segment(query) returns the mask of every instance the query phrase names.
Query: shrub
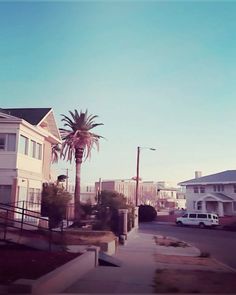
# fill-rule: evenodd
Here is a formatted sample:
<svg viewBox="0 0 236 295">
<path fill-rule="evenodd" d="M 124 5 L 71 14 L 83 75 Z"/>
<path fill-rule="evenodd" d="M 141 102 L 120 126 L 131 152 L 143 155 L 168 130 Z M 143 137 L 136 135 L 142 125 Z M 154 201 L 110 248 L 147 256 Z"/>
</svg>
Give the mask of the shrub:
<svg viewBox="0 0 236 295">
<path fill-rule="evenodd" d="M 115 191 L 102 191 L 99 197 L 99 203 L 96 208 L 98 212 L 97 214 L 98 222 L 93 228 L 97 228 L 106 230 L 110 230 L 117 234 L 119 233 L 120 223 L 119 215 L 118 210 L 121 209 L 129 209 L 130 213 L 133 210 L 131 206 L 127 205 L 127 201 L 124 195 L 119 193 Z M 131 228 L 132 222 L 133 224 L 132 216 L 128 214 L 128 228 Z"/>
<path fill-rule="evenodd" d="M 54 184 L 46 184 L 48 185 L 44 185 L 42 193 L 42 201 L 41 212 L 42 216 L 48 216 L 49 218 L 49 228 L 53 228 L 58 227 L 61 221 L 65 218 L 67 205 L 71 199 L 71 197 L 70 193 L 66 191 L 61 187 Z"/>
<path fill-rule="evenodd" d="M 139 208 L 139 221 L 142 222 L 147 222 L 154 221 L 157 215 L 157 213 L 154 207 L 153 207 L 149 205 L 140 205 Z"/>
</svg>

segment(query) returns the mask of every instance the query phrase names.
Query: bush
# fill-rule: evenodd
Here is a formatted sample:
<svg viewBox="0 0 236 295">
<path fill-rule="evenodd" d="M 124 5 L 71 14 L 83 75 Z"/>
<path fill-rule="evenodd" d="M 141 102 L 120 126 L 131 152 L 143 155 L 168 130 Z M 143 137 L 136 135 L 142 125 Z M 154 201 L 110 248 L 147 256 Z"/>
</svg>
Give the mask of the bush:
<svg viewBox="0 0 236 295">
<path fill-rule="evenodd" d="M 62 188 L 54 184 L 47 184 L 46 186 L 45 184 L 42 193 L 42 201 L 41 212 L 42 216 L 46 216 L 49 217 L 49 228 L 53 228 L 58 227 L 61 222 L 65 217 L 66 213 L 66 209 L 67 205 L 71 199 L 71 197 L 70 193 L 66 191 Z"/>
<path fill-rule="evenodd" d="M 114 232 L 112 233 L 119 234 L 120 223 L 118 210 L 121 209 L 129 209 L 130 212 L 132 212 L 132 207 L 128 205 L 127 206 L 127 201 L 124 195 L 119 193 L 115 191 L 102 191 L 99 197 L 99 203 L 96 208 L 98 212 L 97 214 L 98 222 L 93 228 L 97 228 L 105 230 L 110 230 Z M 132 218 L 133 217 L 128 214 L 128 228 L 131 228 L 131 226 L 133 222 Z"/>
<path fill-rule="evenodd" d="M 149 205 L 140 205 L 139 208 L 139 222 L 150 222 L 155 220 L 157 215 L 157 213 L 154 207 L 153 207 Z"/>
</svg>

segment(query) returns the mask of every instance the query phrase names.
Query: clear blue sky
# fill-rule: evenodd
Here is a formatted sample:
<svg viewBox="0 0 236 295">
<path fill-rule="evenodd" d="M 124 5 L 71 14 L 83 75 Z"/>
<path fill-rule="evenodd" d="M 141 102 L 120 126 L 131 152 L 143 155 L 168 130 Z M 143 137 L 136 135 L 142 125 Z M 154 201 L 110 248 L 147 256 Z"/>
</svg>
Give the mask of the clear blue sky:
<svg viewBox="0 0 236 295">
<path fill-rule="evenodd" d="M 141 150 L 140 173 L 144 180 L 163 180 L 177 182 L 192 178 L 195 170 L 201 170 L 203 175 L 236 168 L 236 36 L 236 2 L 192 1 L 185 2 L 171 1 L 146 1 L 54 2 L 0 2 L 0 104 L 1 108 L 20 107 L 52 107 L 56 116 L 59 127 L 62 127 L 60 114 L 67 114 L 69 110 L 82 109 L 99 116 L 99 122 L 103 122 L 104 126 L 98 127 L 96 131 L 107 139 L 101 141 L 99 153 L 93 152 L 91 160 L 85 163 L 82 172 L 82 182 L 91 184 L 100 177 L 104 179 L 123 178 L 132 178 L 136 172 L 136 146 L 148 146 L 157 148 L 156 152 Z M 69 166 L 66 162 L 60 164 L 61 169 Z"/>
</svg>

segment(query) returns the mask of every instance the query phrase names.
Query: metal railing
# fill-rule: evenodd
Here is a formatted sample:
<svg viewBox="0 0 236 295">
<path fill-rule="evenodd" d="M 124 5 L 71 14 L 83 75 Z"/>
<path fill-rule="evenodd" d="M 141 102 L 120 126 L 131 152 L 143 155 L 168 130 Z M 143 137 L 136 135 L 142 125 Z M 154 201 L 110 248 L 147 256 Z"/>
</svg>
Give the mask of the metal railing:
<svg viewBox="0 0 236 295">
<path fill-rule="evenodd" d="M 48 244 L 50 252 L 52 249 L 53 235 L 54 233 L 62 235 L 63 233 L 63 226 L 61 226 L 59 231 L 54 229 L 48 228 L 48 218 L 41 217 L 40 212 L 31 210 L 27 208 L 15 206 L 10 204 L 0 203 L 0 224 L 3 228 L 3 240 L 7 240 L 7 234 L 8 228 L 17 228 L 22 236 L 23 231 L 30 231 L 31 233 L 41 235 L 41 234 L 48 239 Z M 40 231 L 32 230 L 33 229 L 40 229 Z"/>
</svg>

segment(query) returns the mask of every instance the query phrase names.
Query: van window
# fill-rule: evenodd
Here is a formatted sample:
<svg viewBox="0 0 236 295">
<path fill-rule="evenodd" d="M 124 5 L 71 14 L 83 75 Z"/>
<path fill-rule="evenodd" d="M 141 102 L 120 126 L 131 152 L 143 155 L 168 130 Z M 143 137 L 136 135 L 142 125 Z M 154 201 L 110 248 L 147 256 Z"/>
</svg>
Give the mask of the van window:
<svg viewBox="0 0 236 295">
<path fill-rule="evenodd" d="M 208 218 L 212 219 L 211 218 L 211 214 L 208 214 Z"/>
<path fill-rule="evenodd" d="M 187 218 L 188 216 L 188 214 L 185 214 L 181 217 L 183 218 Z"/>
<path fill-rule="evenodd" d="M 196 218 L 196 214 L 189 214 L 189 218 Z"/>
<path fill-rule="evenodd" d="M 213 219 L 218 219 L 218 216 L 214 216 L 213 214 Z"/>
<path fill-rule="evenodd" d="M 207 214 L 198 214 L 197 217 L 200 218 L 207 218 Z"/>
</svg>

